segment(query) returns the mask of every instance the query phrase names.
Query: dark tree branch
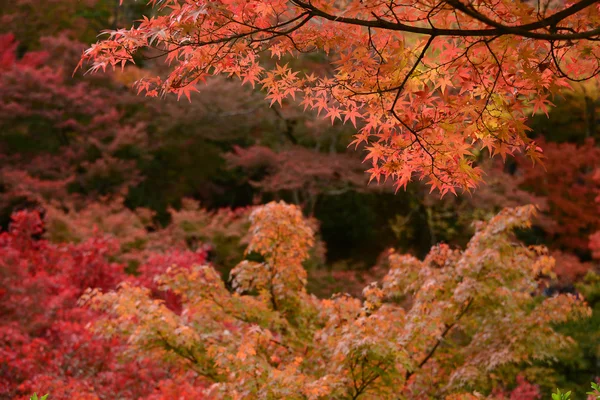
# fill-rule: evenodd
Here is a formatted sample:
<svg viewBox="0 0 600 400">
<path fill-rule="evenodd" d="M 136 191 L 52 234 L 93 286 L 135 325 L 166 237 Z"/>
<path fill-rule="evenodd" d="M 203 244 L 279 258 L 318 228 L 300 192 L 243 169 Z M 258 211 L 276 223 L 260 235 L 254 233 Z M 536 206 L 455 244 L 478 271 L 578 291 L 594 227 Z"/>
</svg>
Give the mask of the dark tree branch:
<svg viewBox="0 0 600 400">
<path fill-rule="evenodd" d="M 473 302 L 472 298 L 468 300 L 466 306 L 462 310 L 457 316 L 454 322 L 448 325 L 446 325 L 444 330 L 440 336 L 439 336 L 434 345 L 427 354 L 424 359 L 420 361 L 417 367 L 412 371 L 407 371 L 405 380 L 408 380 L 415 372 L 423 367 L 433 356 L 440 345 L 448 334 L 452 329 L 460 320 L 466 313 L 470 307 Z"/>
<path fill-rule="evenodd" d="M 558 23 L 584 9 L 595 4 L 598 0 L 583 0 L 568 8 L 534 23 L 515 26 L 502 25 L 478 13 L 471 10 L 456 0 L 448 0 L 447 3 L 456 9 L 462 11 L 492 27 L 487 29 L 446 29 L 442 28 L 413 26 L 405 23 L 389 21 L 377 16 L 375 20 L 343 17 L 331 14 L 317 8 L 310 3 L 300 0 L 291 0 L 293 4 L 306 11 L 309 16 L 318 17 L 338 23 L 397 31 L 408 32 L 437 36 L 472 37 L 515 35 L 534 39 L 547 40 L 572 40 L 592 38 L 600 34 L 600 27 L 588 31 L 565 34 L 533 32 L 539 29 L 549 28 L 558 24 Z"/>
</svg>

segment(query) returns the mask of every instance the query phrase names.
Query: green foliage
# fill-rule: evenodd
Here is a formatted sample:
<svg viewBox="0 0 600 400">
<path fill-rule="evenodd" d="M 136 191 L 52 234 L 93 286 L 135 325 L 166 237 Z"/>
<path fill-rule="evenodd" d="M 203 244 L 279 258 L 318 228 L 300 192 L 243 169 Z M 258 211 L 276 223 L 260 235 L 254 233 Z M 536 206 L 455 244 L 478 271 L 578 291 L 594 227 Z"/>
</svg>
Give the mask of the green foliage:
<svg viewBox="0 0 600 400">
<path fill-rule="evenodd" d="M 592 391 L 588 391 L 586 394 L 588 395 L 588 400 L 600 400 L 600 385 L 596 383 L 592 382 L 591 385 Z M 563 393 L 560 389 L 557 388 L 555 393 L 552 394 L 552 400 L 572 400 L 571 396 L 572 392 L 568 391 Z"/>
<path fill-rule="evenodd" d="M 600 400 L 600 385 L 597 383 L 592 382 L 591 385 L 591 386 L 593 390 L 589 392 L 586 393 L 590 396 L 592 396 L 596 398 L 593 400 Z"/>
<path fill-rule="evenodd" d="M 556 393 L 553 393 L 552 396 L 552 400 L 570 400 L 571 398 L 571 391 L 564 393 L 561 392 L 560 389 L 557 389 Z"/>
<path fill-rule="evenodd" d="M 588 272 L 584 279 L 575 285 L 576 289 L 586 300 L 592 311 L 591 318 L 570 321 L 558 327 L 560 331 L 573 338 L 577 345 L 570 351 L 560 355 L 559 362 L 555 364 L 553 374 L 555 385 L 571 388 L 575 396 L 583 396 L 590 380 L 600 376 L 599 364 L 600 356 L 600 275 L 594 272 Z M 548 382 L 545 386 L 552 384 Z"/>
</svg>

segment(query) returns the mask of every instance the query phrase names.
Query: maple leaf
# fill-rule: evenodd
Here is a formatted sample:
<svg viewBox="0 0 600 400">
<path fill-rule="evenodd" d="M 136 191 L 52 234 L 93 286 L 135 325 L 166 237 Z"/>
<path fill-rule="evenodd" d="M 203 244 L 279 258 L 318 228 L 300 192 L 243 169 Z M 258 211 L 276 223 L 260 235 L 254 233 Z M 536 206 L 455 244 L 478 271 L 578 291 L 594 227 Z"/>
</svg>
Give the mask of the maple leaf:
<svg viewBox="0 0 600 400">
<path fill-rule="evenodd" d="M 199 92 L 199 91 L 195 84 L 189 84 L 177 90 L 178 101 L 181 97 L 181 95 L 185 95 L 189 102 L 191 103 L 191 93 L 194 92 Z"/>
<path fill-rule="evenodd" d="M 440 76 L 442 77 L 438 77 L 438 79 L 435 84 L 437 85 L 435 86 L 440 88 L 442 93 L 445 93 L 448 86 L 452 87 L 453 85 L 452 81 L 451 80 L 448 76 Z"/>
<path fill-rule="evenodd" d="M 358 118 L 362 117 L 362 114 L 358 112 L 358 108 L 353 108 L 346 111 L 345 112 L 344 123 L 345 123 L 349 120 L 351 121 L 354 127 L 356 127 L 356 118 Z"/>
<path fill-rule="evenodd" d="M 266 97 L 266 99 L 271 99 L 270 105 L 272 106 L 275 102 L 279 103 L 280 106 L 282 106 L 282 102 L 285 97 L 283 92 L 281 92 L 277 89 L 273 89 Z"/>
<path fill-rule="evenodd" d="M 499 371 L 513 380 L 517 369 L 505 369 L 532 357 L 552 358 L 571 345 L 570 339 L 555 330 L 555 324 L 591 314 L 584 302 L 572 295 L 562 294 L 549 298 L 540 298 L 534 294 L 540 269 L 551 271 L 554 262 L 539 248 L 528 248 L 514 242 L 513 230 L 527 226 L 534 212 L 533 206 L 505 210 L 481 225 L 464 250 L 454 249 L 445 244 L 434 246 L 423 260 L 391 251 L 387 255 L 388 272 L 381 283 L 374 282 L 363 288 L 363 300 L 342 294 L 329 299 L 319 299 L 306 293 L 303 264 L 313 243 L 314 233 L 298 208 L 281 202 L 272 202 L 253 210 L 247 252 L 260 254 L 265 262 L 243 261 L 230 272 L 234 293 L 227 289 L 218 272 L 210 265 L 181 266 L 170 269 L 158 278 L 163 287 L 181 295 L 183 311 L 177 315 L 151 297 L 147 290 L 125 283 L 113 292 L 86 294 L 86 304 L 102 316 L 94 325 L 96 332 L 106 337 L 122 339 L 137 354 L 194 371 L 202 371 L 206 380 L 220 386 L 217 398 L 228 398 L 233 393 L 247 393 L 253 390 L 268 391 L 283 396 L 287 393 L 313 393 L 336 399 L 357 395 L 356 387 L 383 399 L 411 396 L 415 391 L 432 398 L 439 392 L 432 379 L 443 386 L 448 398 L 475 398 L 464 393 L 465 381 L 474 392 L 489 393 L 489 381 L 496 381 Z M 411 296 L 410 304 L 398 304 L 397 298 Z M 529 388 L 521 379 L 519 385 Z"/>
<path fill-rule="evenodd" d="M 540 95 L 535 98 L 533 102 L 533 108 L 532 115 L 533 115 L 537 114 L 535 113 L 541 111 L 548 117 L 549 108 L 548 105 L 554 105 L 548 100 L 547 99 L 547 95 Z"/>
<path fill-rule="evenodd" d="M 331 118 L 332 125 L 334 123 L 336 119 L 341 119 L 340 109 L 338 107 L 334 106 L 329 108 L 327 113 L 326 116 Z"/>
<path fill-rule="evenodd" d="M 327 98 L 323 97 L 319 97 L 318 99 L 317 97 L 316 103 L 314 103 L 313 107 L 317 109 L 317 115 L 321 115 L 320 114 L 323 109 L 328 110 L 329 106 L 328 107 L 328 102 Z"/>
</svg>

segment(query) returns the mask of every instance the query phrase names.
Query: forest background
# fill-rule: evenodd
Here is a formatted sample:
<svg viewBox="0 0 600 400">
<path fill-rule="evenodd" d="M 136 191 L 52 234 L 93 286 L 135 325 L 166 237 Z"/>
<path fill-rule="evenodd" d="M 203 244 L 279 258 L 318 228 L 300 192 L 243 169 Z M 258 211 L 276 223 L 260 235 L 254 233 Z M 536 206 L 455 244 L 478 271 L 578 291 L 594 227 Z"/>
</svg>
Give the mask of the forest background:
<svg viewBox="0 0 600 400">
<path fill-rule="evenodd" d="M 140 2 L 109 0 L 0 1 L 0 225 L 5 232 L 1 244 L 0 311 L 4 316 L 0 334 L 0 398 L 26 398 L 34 391 L 51 393 L 49 398 L 110 398 L 127 382 L 139 382 L 124 398 L 167 398 L 198 396 L 190 374 L 162 370 L 150 361 L 141 361 L 147 374 L 142 380 L 128 375 L 132 368 L 105 350 L 117 342 L 106 342 L 84 328 L 93 318 L 76 301 L 89 286 L 110 290 L 121 281 L 132 279 L 150 288 L 175 309 L 181 300 L 172 293 L 159 291 L 153 278 L 173 264 L 212 263 L 226 280 L 231 270 L 244 258 L 250 214 L 257 206 L 278 199 L 297 206 L 318 236 L 304 266 L 308 272 L 308 291 L 323 299 L 341 291 L 363 298 L 362 287 L 383 277 L 389 266 L 389 248 L 423 259 L 433 246 L 443 242 L 453 248 L 464 248 L 475 232 L 475 221 L 490 219 L 504 208 L 535 204 L 539 209 L 530 229 L 517 230 L 517 237 L 527 245 L 546 245 L 556 260 L 555 275 L 548 278 L 543 297 L 559 293 L 584 294 L 592 317 L 556 325 L 557 330 L 572 337 L 575 344 L 550 363 L 528 363 L 509 378 L 501 377 L 490 393 L 517 399 L 536 399 L 558 386 L 572 389 L 580 396 L 600 374 L 600 254 L 599 161 L 600 88 L 595 80 L 577 84 L 557 96 L 548 115 L 539 111 L 526 122 L 544 155 L 543 165 L 520 155 L 502 162 L 481 151 L 476 162 L 484 171 L 484 183 L 471 193 L 440 195 L 418 180 L 399 190 L 390 183 L 370 183 L 361 151 L 348 148 L 356 131 L 353 125 L 322 118 L 290 99 L 271 107 L 261 91 L 223 77 L 212 78 L 189 100 L 172 96 L 160 99 L 139 96 L 132 86 L 136 80 L 166 72 L 162 58 L 136 57 L 136 64 L 102 74 L 85 75 L 75 69 L 83 52 L 103 29 L 127 27 L 151 8 Z M 328 71 L 327 57 L 317 53 L 289 61 L 295 68 Z M 14 244 L 27 233 L 30 244 Z"/>
</svg>

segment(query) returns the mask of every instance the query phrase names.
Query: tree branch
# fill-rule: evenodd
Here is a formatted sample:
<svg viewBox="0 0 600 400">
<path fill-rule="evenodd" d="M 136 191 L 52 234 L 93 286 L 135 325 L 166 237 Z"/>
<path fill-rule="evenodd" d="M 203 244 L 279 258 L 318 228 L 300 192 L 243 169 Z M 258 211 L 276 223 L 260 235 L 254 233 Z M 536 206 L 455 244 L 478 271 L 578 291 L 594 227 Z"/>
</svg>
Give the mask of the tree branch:
<svg viewBox="0 0 600 400">
<path fill-rule="evenodd" d="M 467 305 L 463 309 L 458 315 L 455 320 L 455 321 L 448 325 L 446 325 L 444 330 L 440 336 L 439 336 L 434 345 L 427 354 L 424 359 L 419 362 L 418 366 L 412 371 L 407 371 L 405 379 L 407 381 L 415 372 L 423 367 L 433 356 L 438 348 L 452 328 L 455 326 L 466 313 L 470 307 L 474 299 L 472 298 L 468 300 Z"/>
<path fill-rule="evenodd" d="M 296 5 L 309 13 L 309 16 L 315 16 L 338 23 L 397 31 L 439 36 L 468 37 L 501 36 L 510 34 L 534 39 L 547 40 L 568 40 L 587 39 L 600 34 L 600 27 L 588 31 L 566 34 L 533 32 L 537 30 L 553 26 L 568 17 L 596 3 L 598 0 L 583 0 L 576 4 L 551 16 L 534 23 L 515 26 L 509 26 L 498 23 L 480 14 L 470 10 L 456 0 L 447 0 L 448 4 L 463 12 L 473 14 L 472 17 L 493 27 L 488 29 L 450 29 L 414 26 L 399 22 L 394 22 L 378 17 L 374 20 L 367 20 L 356 18 L 349 18 L 331 14 L 317 8 L 310 3 L 300 0 L 290 0 Z"/>
</svg>

